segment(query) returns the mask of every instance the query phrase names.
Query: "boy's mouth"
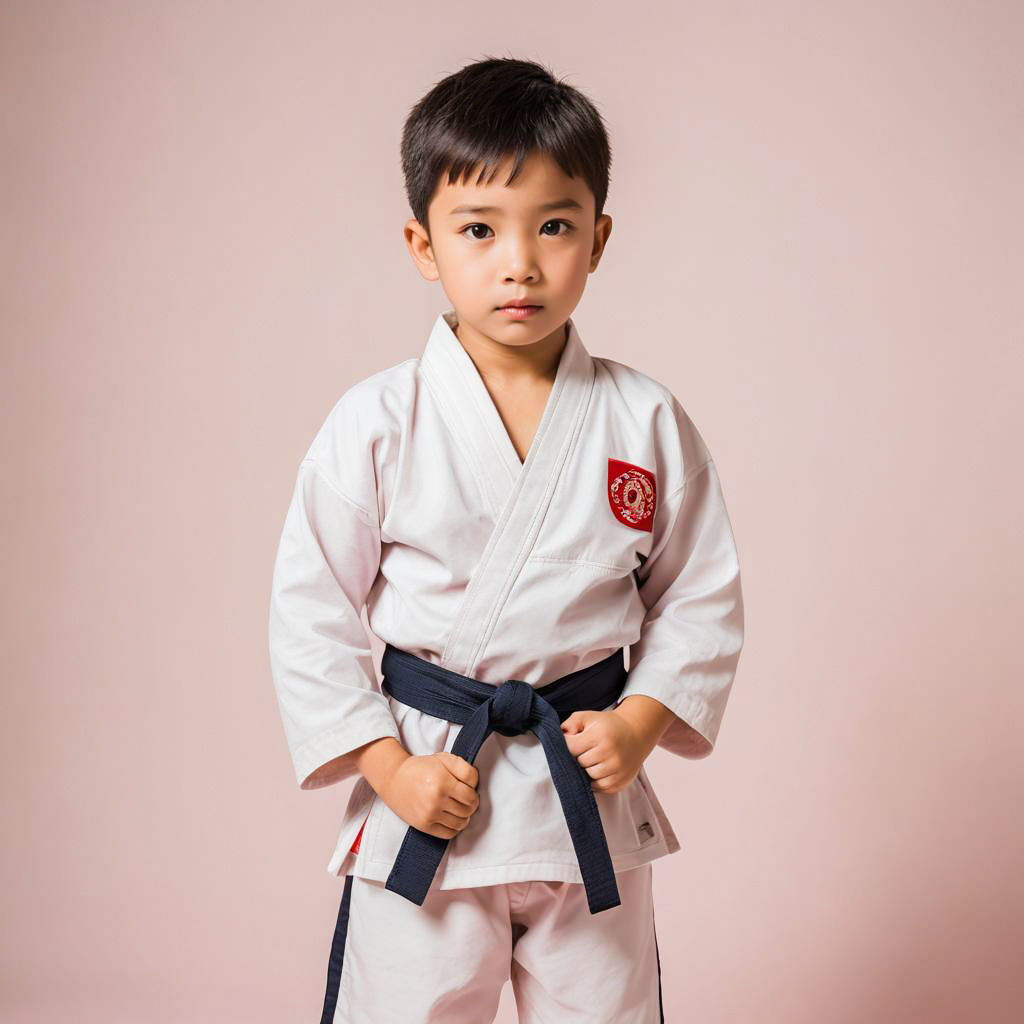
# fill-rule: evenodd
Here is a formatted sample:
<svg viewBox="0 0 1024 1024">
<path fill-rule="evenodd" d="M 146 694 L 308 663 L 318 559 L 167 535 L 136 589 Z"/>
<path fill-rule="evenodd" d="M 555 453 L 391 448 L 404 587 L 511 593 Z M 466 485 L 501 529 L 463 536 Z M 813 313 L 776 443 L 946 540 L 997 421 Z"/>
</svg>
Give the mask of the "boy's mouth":
<svg viewBox="0 0 1024 1024">
<path fill-rule="evenodd" d="M 535 313 L 539 313 L 545 306 L 502 306 L 498 311 L 514 319 L 526 319 L 527 316 L 531 316 Z"/>
<path fill-rule="evenodd" d="M 514 302 L 498 308 L 497 311 L 502 312 L 515 319 L 524 319 L 534 314 L 543 308 L 541 305 L 522 302 Z"/>
</svg>

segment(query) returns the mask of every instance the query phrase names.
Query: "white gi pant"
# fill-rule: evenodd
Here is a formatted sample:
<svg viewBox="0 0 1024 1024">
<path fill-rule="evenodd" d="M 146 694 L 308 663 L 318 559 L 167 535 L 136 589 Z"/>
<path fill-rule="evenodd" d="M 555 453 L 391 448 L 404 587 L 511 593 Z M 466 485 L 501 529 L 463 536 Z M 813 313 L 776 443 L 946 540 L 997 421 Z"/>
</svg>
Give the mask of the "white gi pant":
<svg viewBox="0 0 1024 1024">
<path fill-rule="evenodd" d="M 432 886 L 421 907 L 385 887 L 384 882 L 347 875 L 329 960 L 327 990 L 321 1024 L 489 1024 L 495 1019 L 502 987 L 511 978 L 521 1024 L 661 1024 L 664 1020 L 652 892 L 652 864 L 648 863 L 616 874 L 621 905 L 591 915 L 582 883 L 537 880 L 444 890 Z"/>
</svg>

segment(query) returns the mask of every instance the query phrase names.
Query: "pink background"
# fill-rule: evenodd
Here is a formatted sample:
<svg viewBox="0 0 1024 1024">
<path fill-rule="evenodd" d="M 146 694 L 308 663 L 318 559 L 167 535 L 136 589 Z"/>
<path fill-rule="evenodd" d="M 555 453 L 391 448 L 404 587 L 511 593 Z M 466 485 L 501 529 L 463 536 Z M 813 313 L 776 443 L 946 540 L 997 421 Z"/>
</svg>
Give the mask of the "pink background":
<svg viewBox="0 0 1024 1024">
<path fill-rule="evenodd" d="M 409 107 L 442 76 L 483 55 L 538 58 L 591 96 L 607 119 L 613 146 L 610 246 L 574 316 L 589 351 L 631 363 L 670 386 L 699 426 L 721 469 L 744 572 L 748 637 L 719 744 L 708 761 L 686 763 L 657 750 L 648 763 L 684 848 L 654 865 L 667 1020 L 722 1024 L 1020 1021 L 1024 894 L 1022 883 L 1021 432 L 1022 142 L 1021 5 L 1008 3 L 757 3 L 426 5 L 6 2 L 0 7 L 3 245 L 3 823 L 0 1019 L 19 1022 L 249 1024 L 318 1020 L 341 884 L 325 872 L 349 784 L 304 794 L 295 785 L 269 676 L 266 631 L 271 565 L 298 462 L 336 397 L 355 380 L 420 352 L 444 294 L 417 276 L 400 235 L 407 210 L 397 152 Z M 508 986 L 499 1021 L 516 1020 Z"/>
</svg>

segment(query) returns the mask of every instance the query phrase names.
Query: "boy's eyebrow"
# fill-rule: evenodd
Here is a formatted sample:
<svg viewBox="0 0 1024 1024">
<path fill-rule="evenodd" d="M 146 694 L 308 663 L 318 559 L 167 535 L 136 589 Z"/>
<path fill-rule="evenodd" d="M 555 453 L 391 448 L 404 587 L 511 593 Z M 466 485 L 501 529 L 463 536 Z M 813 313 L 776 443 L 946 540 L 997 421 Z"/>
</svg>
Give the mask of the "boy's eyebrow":
<svg viewBox="0 0 1024 1024">
<path fill-rule="evenodd" d="M 539 205 L 538 210 L 544 212 L 560 209 L 569 209 L 583 211 L 583 206 L 570 196 Z M 501 212 L 500 207 L 467 205 L 458 206 L 450 211 L 450 215 L 463 214 L 484 214 Z"/>
</svg>

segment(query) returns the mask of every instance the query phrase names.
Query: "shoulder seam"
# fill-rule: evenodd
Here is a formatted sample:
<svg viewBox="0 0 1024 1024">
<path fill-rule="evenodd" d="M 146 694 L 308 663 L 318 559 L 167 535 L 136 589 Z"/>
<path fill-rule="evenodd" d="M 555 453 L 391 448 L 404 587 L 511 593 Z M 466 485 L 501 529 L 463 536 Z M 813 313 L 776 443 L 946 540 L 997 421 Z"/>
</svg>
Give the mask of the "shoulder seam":
<svg viewBox="0 0 1024 1024">
<path fill-rule="evenodd" d="M 331 489 L 336 495 L 348 504 L 358 513 L 366 519 L 369 525 L 378 527 L 377 517 L 366 510 L 357 502 L 350 498 L 328 474 L 324 468 L 312 457 L 306 457 L 301 460 L 300 465 L 307 464 L 311 466 L 313 470 Z"/>
<path fill-rule="evenodd" d="M 685 490 L 690 480 L 700 472 L 708 467 L 713 462 L 712 458 L 708 458 L 704 462 L 690 470 L 685 476 L 681 484 L 669 495 L 663 500 L 667 503 L 670 502 L 678 495 Z"/>
</svg>

